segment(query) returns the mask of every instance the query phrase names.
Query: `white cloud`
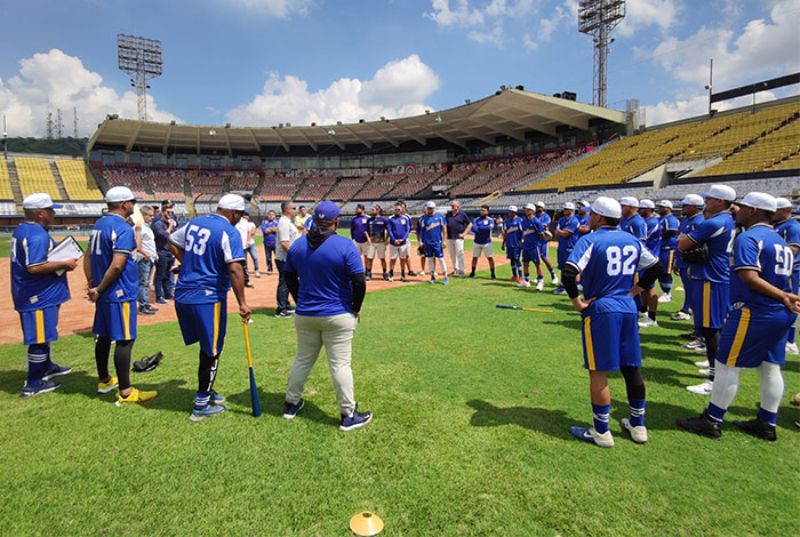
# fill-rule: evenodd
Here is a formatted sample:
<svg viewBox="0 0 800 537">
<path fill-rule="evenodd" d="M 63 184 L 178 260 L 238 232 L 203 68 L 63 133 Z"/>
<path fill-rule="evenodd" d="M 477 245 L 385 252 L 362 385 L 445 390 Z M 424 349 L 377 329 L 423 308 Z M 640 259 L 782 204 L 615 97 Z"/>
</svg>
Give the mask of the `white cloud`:
<svg viewBox="0 0 800 537">
<path fill-rule="evenodd" d="M 79 119 L 79 135 L 84 136 L 91 134 L 107 114 L 117 114 L 121 117 L 137 118 L 136 94 L 128 90 L 120 96 L 114 89 L 104 85 L 102 77 L 97 73 L 87 69 L 79 58 L 68 55 L 58 49 L 52 49 L 48 52 L 35 54 L 31 57 L 21 60 L 19 73 L 4 81 L 0 78 L 0 110 L 7 115 L 9 134 L 13 136 L 42 136 L 46 130 L 46 115 L 49 109 L 54 113 L 60 108 L 64 118 L 64 134 L 72 135 L 72 110 L 77 107 Z M 152 96 L 148 96 L 148 118 L 157 121 L 179 121 L 177 117 L 158 108 Z"/>
<path fill-rule="evenodd" d="M 560 4 L 555 6 L 551 15 L 553 16 L 540 18 L 538 30 L 535 35 L 530 32 L 523 35 L 522 42 L 524 47 L 530 51 L 536 50 L 541 43 L 549 42 L 557 31 L 563 27 L 577 24 L 577 8 L 578 4 L 577 0 L 565 0 Z"/>
<path fill-rule="evenodd" d="M 320 124 L 333 124 L 337 121 L 355 122 L 361 119 L 374 120 L 382 116 L 394 118 L 423 113 L 427 107 L 424 103 L 440 86 L 439 77 L 416 54 L 389 62 L 378 70 L 370 80 L 341 78 L 333 82 L 326 88 L 310 92 L 307 82 L 295 76 L 289 75 L 282 78 L 277 74 L 271 74 L 265 84 L 262 92 L 251 101 L 228 112 L 227 117 L 233 123 L 240 125 L 272 125 L 289 122 L 295 125 L 307 125 L 313 122 Z"/>
<path fill-rule="evenodd" d="M 220 4 L 228 7 L 232 4 L 236 4 L 241 8 L 253 12 L 259 13 L 278 18 L 288 18 L 294 15 L 304 16 L 308 14 L 308 10 L 313 5 L 313 0 L 215 0 Z"/>
<path fill-rule="evenodd" d="M 469 4 L 469 0 L 455 0 L 455 8 L 451 9 L 449 0 L 432 0 L 432 12 L 425 13 L 425 16 L 440 25 L 446 27 L 453 26 L 468 27 L 482 24 L 484 21 L 484 15 L 480 10 L 470 8 Z"/>
<path fill-rule="evenodd" d="M 652 27 L 657 27 L 663 34 L 671 29 L 678 21 L 678 15 L 683 7 L 679 0 L 627 0 L 625 17 L 617 29 L 618 34 L 623 37 L 629 37 L 641 30 Z"/>
<path fill-rule="evenodd" d="M 655 105 L 645 107 L 647 125 L 657 125 L 691 117 L 703 115 L 708 113 L 708 95 L 694 95 L 673 101 L 662 101 Z M 745 96 L 733 100 L 714 103 L 713 108 L 718 111 L 728 110 L 749 105 L 752 101 L 752 96 Z M 756 95 L 756 103 L 773 101 L 777 98 L 776 94 L 770 91 L 765 91 Z"/>
<path fill-rule="evenodd" d="M 453 6 L 449 0 L 432 0 L 432 12 L 424 13 L 424 16 L 442 27 L 453 27 L 470 30 L 467 34 L 467 39 L 480 44 L 488 44 L 499 46 L 503 45 L 504 33 L 503 20 L 521 17 L 533 11 L 536 7 L 534 0 L 477 0 L 474 5 L 468 0 L 453 0 Z"/>
<path fill-rule="evenodd" d="M 492 29 L 488 31 L 483 31 L 473 30 L 468 33 L 468 39 L 480 44 L 491 44 L 499 46 L 502 45 L 503 39 L 503 25 L 497 22 Z"/>
</svg>

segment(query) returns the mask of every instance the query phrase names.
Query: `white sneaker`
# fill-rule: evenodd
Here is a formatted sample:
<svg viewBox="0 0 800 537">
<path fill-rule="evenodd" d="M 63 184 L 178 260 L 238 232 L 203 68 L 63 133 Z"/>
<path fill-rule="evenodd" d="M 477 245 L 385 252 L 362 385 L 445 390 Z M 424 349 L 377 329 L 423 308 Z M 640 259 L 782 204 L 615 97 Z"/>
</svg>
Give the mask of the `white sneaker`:
<svg viewBox="0 0 800 537">
<path fill-rule="evenodd" d="M 544 280 L 542 279 L 543 280 L 538 280 L 536 286 L 537 291 L 543 291 L 544 289 Z"/>
<path fill-rule="evenodd" d="M 517 285 L 518 288 L 525 288 L 526 286 L 526 282 L 524 279 L 520 279 Z"/>
<path fill-rule="evenodd" d="M 419 276 L 423 276 L 424 278 L 425 274 L 425 271 L 421 271 L 417 273 L 418 275 Z"/>
<path fill-rule="evenodd" d="M 680 321 L 691 320 L 691 316 L 688 312 L 679 311 L 677 312 L 671 316 L 671 320 Z"/>
<path fill-rule="evenodd" d="M 693 340 L 690 343 L 683 345 L 683 349 L 684 348 L 688 350 L 693 350 L 698 348 L 701 347 L 705 348 L 705 344 L 703 340 L 704 339 L 698 338 Z"/>
<path fill-rule="evenodd" d="M 797 344 L 795 343 L 791 343 L 787 342 L 786 345 L 786 352 L 787 354 L 796 355 L 800 355 L 800 349 L 799 349 Z"/>
<path fill-rule="evenodd" d="M 668 293 L 664 293 L 666 294 L 662 294 L 658 299 L 658 303 L 668 303 L 672 301 L 672 295 Z"/>
<path fill-rule="evenodd" d="M 702 368 L 698 370 L 698 373 L 703 376 L 708 377 L 710 376 L 711 372 L 710 368 Z"/>
<path fill-rule="evenodd" d="M 640 322 L 645 320 L 649 319 L 649 318 L 646 312 L 642 313 L 643 312 L 639 312 L 638 315 L 638 319 Z"/>
<path fill-rule="evenodd" d="M 647 430 L 645 426 L 632 426 L 630 422 L 629 418 L 621 418 L 621 426 L 628 431 L 630 435 L 632 440 L 636 443 L 643 444 L 648 441 L 648 434 Z"/>
<path fill-rule="evenodd" d="M 694 365 L 699 368 L 709 368 L 710 366 L 708 360 L 700 360 L 702 361 L 698 361 L 694 362 Z"/>
<path fill-rule="evenodd" d="M 693 351 L 694 353 L 702 355 L 706 355 L 707 353 L 707 348 L 705 344 L 701 344 L 700 346 L 694 348 Z"/>
<path fill-rule="evenodd" d="M 710 395 L 712 391 L 713 381 L 707 380 L 702 383 L 697 385 L 691 386 L 687 386 L 686 388 L 689 392 L 700 395 Z"/>
<path fill-rule="evenodd" d="M 255 277 L 260 279 L 261 275 L 259 271 L 255 271 Z"/>
<path fill-rule="evenodd" d="M 554 276 L 552 280 L 552 284 L 555 286 L 557 286 L 559 284 L 559 280 L 557 276 Z"/>
<path fill-rule="evenodd" d="M 653 320 L 648 317 L 647 317 L 643 320 L 639 320 L 638 324 L 640 328 L 656 328 L 659 326 L 658 325 L 657 321 Z"/>
</svg>

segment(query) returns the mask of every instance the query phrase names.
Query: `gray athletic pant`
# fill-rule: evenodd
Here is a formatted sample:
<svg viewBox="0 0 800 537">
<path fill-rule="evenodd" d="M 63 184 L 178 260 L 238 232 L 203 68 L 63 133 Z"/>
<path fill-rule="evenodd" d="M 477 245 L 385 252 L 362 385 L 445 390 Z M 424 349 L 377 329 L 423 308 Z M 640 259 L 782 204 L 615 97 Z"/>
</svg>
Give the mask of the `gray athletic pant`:
<svg viewBox="0 0 800 537">
<path fill-rule="evenodd" d="M 354 387 L 351 365 L 352 351 L 352 342 L 357 322 L 353 314 L 342 314 L 334 316 L 318 317 L 295 315 L 295 324 L 297 336 L 297 354 L 292 365 L 287 388 L 286 401 L 292 404 L 298 403 L 302 396 L 305 383 L 323 345 L 326 351 L 328 363 L 341 413 L 348 416 L 355 410 Z"/>
</svg>

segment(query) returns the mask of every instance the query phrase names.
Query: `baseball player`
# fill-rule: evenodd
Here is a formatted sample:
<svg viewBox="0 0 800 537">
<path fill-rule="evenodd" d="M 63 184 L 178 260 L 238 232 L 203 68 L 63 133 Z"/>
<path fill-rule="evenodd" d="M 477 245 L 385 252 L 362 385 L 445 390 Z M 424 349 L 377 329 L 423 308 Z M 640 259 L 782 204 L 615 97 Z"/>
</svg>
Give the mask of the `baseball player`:
<svg viewBox="0 0 800 537">
<path fill-rule="evenodd" d="M 244 322 L 249 322 L 251 311 L 245 299 L 245 282 L 242 261 L 246 260 L 240 234 L 235 226 L 241 219 L 246 209 L 246 200 L 237 194 L 226 194 L 219 199 L 216 213 L 196 217 L 171 235 L 170 240 L 175 249 L 176 257 L 182 262 L 175 297 L 175 307 L 184 342 L 187 346 L 196 343 L 200 343 L 198 378 L 199 384 L 190 418 L 193 422 L 225 412 L 224 398 L 213 390 L 219 358 L 223 349 L 227 324 L 227 293 L 232 288 L 239 305 L 239 313 Z"/>
<path fill-rule="evenodd" d="M 579 237 L 580 237 L 591 232 L 589 221 L 590 219 L 590 202 L 583 200 L 576 202 L 576 205 L 577 216 L 579 224 L 578 233 Z"/>
<path fill-rule="evenodd" d="M 469 277 L 474 278 L 480 256 L 483 255 L 487 258 L 490 268 L 491 274 L 491 279 L 496 279 L 495 266 L 492 249 L 492 236 L 495 223 L 493 219 L 489 215 L 489 205 L 482 205 L 480 208 L 480 214 L 472 223 L 471 231 L 474 233 L 471 271 Z"/>
<path fill-rule="evenodd" d="M 522 267 L 520 259 L 522 242 L 522 220 L 518 215 L 518 210 L 516 206 L 512 205 L 508 209 L 508 213 L 503 223 L 503 240 L 501 248 L 505 250 L 511 265 L 512 273 L 511 281 L 518 282 L 523 276 L 522 271 Z"/>
<path fill-rule="evenodd" d="M 562 271 L 568 258 L 572 251 L 579 237 L 579 230 L 580 224 L 578 219 L 575 215 L 575 205 L 571 202 L 566 202 L 563 207 L 563 211 L 562 216 L 558 222 L 555 234 L 557 238 L 557 265 L 559 270 Z M 558 294 L 565 291 L 563 284 L 552 292 Z"/>
<path fill-rule="evenodd" d="M 777 209 L 773 221 L 776 231 L 783 239 L 792 250 L 794 255 L 794 263 L 791 281 L 792 289 L 792 293 L 800 295 L 800 224 L 792 218 L 792 204 L 787 198 L 776 198 L 776 203 Z M 800 354 L 800 350 L 796 343 L 796 322 L 789 328 L 786 350 L 788 354 L 796 355 Z"/>
<path fill-rule="evenodd" d="M 672 202 L 668 200 L 662 200 L 657 204 L 660 217 L 660 233 L 661 237 L 659 258 L 665 269 L 665 275 L 661 278 L 660 283 L 663 293 L 658 299 L 659 303 L 666 303 L 671 302 L 672 298 L 671 292 L 673 283 L 672 275 L 675 262 L 675 253 L 679 232 L 679 223 L 677 218 L 672 214 L 673 206 Z"/>
<path fill-rule="evenodd" d="M 533 262 L 536 268 L 537 276 L 537 282 L 536 287 L 539 291 L 543 290 L 544 284 L 540 260 L 540 244 L 543 239 L 543 228 L 540 221 L 535 214 L 535 206 L 530 203 L 525 206 L 524 212 L 525 216 L 522 219 L 522 258 L 524 277 L 519 283 L 519 287 L 530 287 L 530 263 Z"/>
<path fill-rule="evenodd" d="M 544 232 L 544 240 L 541 241 L 540 248 L 540 258 L 547 268 L 551 276 L 552 284 L 558 286 L 559 280 L 548 258 L 549 241 L 552 237 L 550 230 L 551 218 L 545 209 L 545 204 L 540 201 L 535 203 L 536 209 L 536 215 L 542 225 Z"/>
<path fill-rule="evenodd" d="M 426 204 L 426 211 L 420 220 L 421 230 L 420 238 L 425 250 L 425 256 L 428 262 L 431 277 L 429 283 L 436 284 L 436 265 L 435 260 L 439 259 L 443 276 L 442 284 L 447 285 L 449 282 L 447 268 L 443 253 L 446 222 L 444 216 L 436 212 L 436 203 L 429 200 Z"/>
<path fill-rule="evenodd" d="M 396 202 L 394 208 L 394 215 L 387 220 L 387 227 L 389 239 L 390 260 L 389 281 L 393 281 L 394 275 L 394 269 L 398 258 L 400 259 L 401 281 L 406 282 L 406 271 L 410 272 L 409 245 L 408 241 L 411 230 L 411 218 L 404 213 L 403 204 L 400 202 Z"/>
<path fill-rule="evenodd" d="M 368 253 L 366 277 L 368 281 L 372 279 L 372 268 L 376 254 L 380 260 L 382 271 L 382 275 L 384 282 L 389 280 L 385 255 L 386 253 L 387 227 L 387 218 L 382 215 L 382 207 L 376 204 L 372 209 L 372 215 L 368 222 L 368 235 L 370 244 Z"/>
<path fill-rule="evenodd" d="M 84 255 L 84 270 L 88 284 L 87 298 L 96 306 L 92 333 L 96 334 L 95 351 L 96 364 L 99 380 L 97 391 L 102 395 L 118 388 L 117 406 L 148 402 L 159 394 L 155 391 L 142 391 L 130 385 L 131 355 L 137 332 L 137 318 L 138 268 L 132 257 L 136 244 L 134 230 L 126 221 L 133 213 L 136 200 L 130 188 L 118 186 L 109 189 L 104 197 L 108 208 L 107 214 L 96 222 L 90 235 L 88 255 Z M 117 376 L 111 376 L 108 367 L 111 342 L 115 342 L 114 363 Z"/>
<path fill-rule="evenodd" d="M 47 193 L 35 193 L 26 197 L 23 202 L 25 220 L 16 227 L 11 239 L 11 291 L 15 309 L 19 315 L 22 328 L 23 342 L 27 347 L 27 378 L 21 393 L 25 396 L 33 396 L 57 390 L 60 385 L 51 379 L 71 373 L 71 368 L 58 365 L 52 361 L 50 344 L 58 339 L 57 325 L 60 305 L 71 299 L 66 272 L 76 269 L 77 259 L 61 261 L 48 261 L 48 254 L 55 245 L 47 230 L 55 221 L 55 210 L 62 206 L 53 202 Z"/>
<path fill-rule="evenodd" d="M 350 230 L 351 238 L 354 242 L 360 254 L 363 258 L 364 267 L 367 268 L 368 264 L 368 254 L 370 245 L 368 231 L 370 217 L 365 214 L 365 206 L 359 203 L 356 207 L 356 212 L 355 216 L 350 223 Z"/>
<path fill-rule="evenodd" d="M 679 226 L 678 242 L 692 231 L 704 220 L 703 211 L 705 203 L 702 197 L 696 194 L 690 194 L 685 196 L 681 203 L 682 219 Z M 678 252 L 676 263 L 685 292 L 684 303 L 680 310 L 672 316 L 672 320 L 690 320 L 691 316 L 692 295 L 694 291 L 693 282 L 689 275 L 689 265 Z M 696 342 L 689 343 L 697 345 L 701 343 L 704 348 L 705 343 L 700 334 L 699 317 L 694 315 L 695 333 L 697 337 Z"/>
<path fill-rule="evenodd" d="M 652 200 L 646 199 L 641 199 L 639 205 L 639 214 L 645 222 L 645 245 L 648 249 L 656 258 L 660 258 L 661 243 L 660 222 L 658 217 L 655 213 L 655 204 Z M 641 305 L 641 310 L 646 314 L 639 322 L 640 328 L 647 328 L 658 327 L 657 318 L 658 297 L 655 291 L 655 286 L 649 287 L 639 284 L 643 291 L 639 298 Z"/>
</svg>

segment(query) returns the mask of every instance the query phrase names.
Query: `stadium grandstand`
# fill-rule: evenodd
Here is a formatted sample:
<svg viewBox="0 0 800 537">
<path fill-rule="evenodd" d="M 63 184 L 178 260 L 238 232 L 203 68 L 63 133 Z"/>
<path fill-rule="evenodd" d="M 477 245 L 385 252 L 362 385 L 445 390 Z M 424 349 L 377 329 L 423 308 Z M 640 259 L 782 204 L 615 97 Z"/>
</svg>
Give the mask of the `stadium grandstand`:
<svg viewBox="0 0 800 537">
<path fill-rule="evenodd" d="M 543 201 L 553 208 L 569 200 L 590 199 L 602 193 L 679 200 L 685 193 L 701 191 L 714 182 L 726 181 L 740 190 L 765 190 L 797 200 L 800 196 L 800 95 L 649 128 L 638 126 L 636 111 L 628 113 L 524 91 L 520 86 L 450 109 L 405 118 L 348 124 L 268 127 L 195 126 L 126 120 L 108 116 L 88 143 L 86 161 L 66 157 L 13 155 L 0 165 L 0 216 L 8 219 L 20 214 L 19 203 L 28 192 L 43 191 L 65 203 L 61 223 L 88 222 L 103 211 L 102 192 L 112 185 L 129 186 L 140 199 L 155 203 L 168 199 L 176 203 L 176 214 L 186 216 L 210 207 L 222 192 L 232 191 L 252 196 L 254 209 L 262 214 L 288 199 L 309 205 L 326 198 L 340 203 L 345 214 L 353 214 L 357 203 L 386 205 L 397 199 L 406 199 L 412 212 L 429 199 L 459 198 L 469 212 L 486 203 L 495 211 L 507 205 Z"/>
</svg>

